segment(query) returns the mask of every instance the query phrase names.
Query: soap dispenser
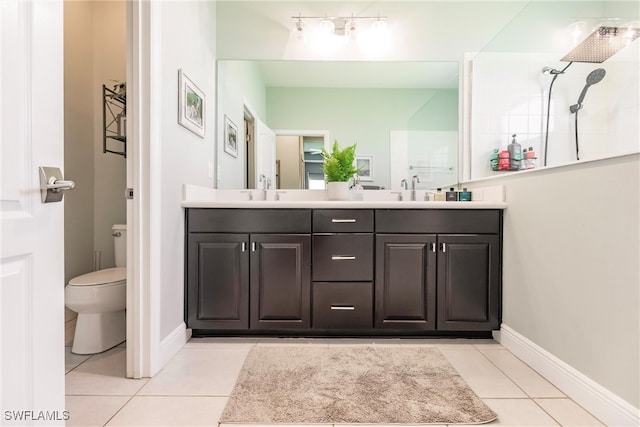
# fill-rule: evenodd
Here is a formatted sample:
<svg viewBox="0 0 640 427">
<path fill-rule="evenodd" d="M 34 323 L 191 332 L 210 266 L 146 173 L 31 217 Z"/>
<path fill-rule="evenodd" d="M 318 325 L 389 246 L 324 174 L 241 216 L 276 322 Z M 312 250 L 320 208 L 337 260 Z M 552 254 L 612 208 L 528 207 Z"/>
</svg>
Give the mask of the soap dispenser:
<svg viewBox="0 0 640 427">
<path fill-rule="evenodd" d="M 508 145 L 508 149 L 510 160 L 510 166 L 509 170 L 519 170 L 521 166 L 522 154 L 522 149 L 520 144 L 516 140 L 516 134 L 513 134 L 511 143 Z"/>
</svg>

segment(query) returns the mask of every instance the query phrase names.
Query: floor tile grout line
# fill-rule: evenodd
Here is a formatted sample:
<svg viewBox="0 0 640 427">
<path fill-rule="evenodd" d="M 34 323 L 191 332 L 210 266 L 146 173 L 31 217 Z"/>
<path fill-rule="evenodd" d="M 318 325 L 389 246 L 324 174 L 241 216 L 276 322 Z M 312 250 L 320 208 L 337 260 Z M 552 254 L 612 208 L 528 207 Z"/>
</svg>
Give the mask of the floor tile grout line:
<svg viewBox="0 0 640 427">
<path fill-rule="evenodd" d="M 527 392 L 506 372 L 502 369 L 495 363 L 482 351 L 478 350 L 483 356 L 499 370 L 523 392 L 528 398 L 531 402 L 539 408 L 546 414 L 555 422 L 560 426 L 563 424 L 534 400 L 536 399 Z M 533 370 L 536 374 L 540 375 L 537 371 L 525 363 L 528 368 Z M 503 349 L 513 355 L 515 357 L 508 349 Z M 546 382 L 546 378 L 542 377 Z M 567 399 L 566 395 L 564 398 Z"/>
<path fill-rule="evenodd" d="M 563 426 L 563 424 L 550 413 L 541 406 L 536 400 L 532 398 L 531 401 L 545 413 L 560 426 Z"/>
<path fill-rule="evenodd" d="M 102 427 L 108 426 L 106 425 L 112 420 L 113 420 L 114 417 L 120 413 L 135 396 L 136 395 L 133 395 L 106 421 L 103 425 Z"/>
<path fill-rule="evenodd" d="M 534 398 L 522 387 L 506 372 L 502 369 L 495 363 L 483 352 L 479 350 L 478 350 L 483 357 L 485 358 L 494 366 L 501 372 L 519 389 L 530 399 Z M 536 374 L 541 375 L 536 371 L 532 369 L 532 368 L 525 364 L 528 367 L 533 370 Z M 508 352 L 508 351 L 509 350 L 505 349 L 504 350 Z M 509 353 L 513 355 L 510 351 Z"/>
<path fill-rule="evenodd" d="M 606 423 L 605 423 L 594 415 L 581 405 L 568 396 L 566 396 L 563 398 L 554 398 L 558 400 L 563 399 L 568 400 L 583 410 L 589 415 L 592 417 L 604 426 L 606 426 Z M 539 397 L 537 398 L 532 398 L 537 405 L 542 406 L 536 401 L 539 400 L 548 400 L 555 399 L 553 398 Z"/>
<path fill-rule="evenodd" d="M 82 365 L 95 356 L 95 354 L 89 355 L 86 359 L 79 363 L 70 370 L 67 372 L 65 372 L 65 376 L 70 373 L 72 372 Z"/>
</svg>

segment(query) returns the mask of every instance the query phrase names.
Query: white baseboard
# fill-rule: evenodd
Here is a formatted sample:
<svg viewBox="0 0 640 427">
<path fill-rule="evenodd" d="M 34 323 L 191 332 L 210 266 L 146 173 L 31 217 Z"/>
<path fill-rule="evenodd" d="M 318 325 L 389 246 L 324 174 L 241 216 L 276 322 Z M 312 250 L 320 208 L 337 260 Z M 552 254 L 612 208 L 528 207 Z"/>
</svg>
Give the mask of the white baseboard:
<svg viewBox="0 0 640 427">
<path fill-rule="evenodd" d="M 186 324 L 183 322 L 161 341 L 160 348 L 160 365 L 158 371 L 164 367 L 169 360 L 179 352 L 191 336 L 191 330 L 186 328 Z"/>
<path fill-rule="evenodd" d="M 502 323 L 500 331 L 494 332 L 494 338 L 503 346 L 539 373 L 568 396 L 583 407 L 593 415 L 609 426 L 640 426 L 640 410 L 555 356 L 506 325 Z"/>
</svg>

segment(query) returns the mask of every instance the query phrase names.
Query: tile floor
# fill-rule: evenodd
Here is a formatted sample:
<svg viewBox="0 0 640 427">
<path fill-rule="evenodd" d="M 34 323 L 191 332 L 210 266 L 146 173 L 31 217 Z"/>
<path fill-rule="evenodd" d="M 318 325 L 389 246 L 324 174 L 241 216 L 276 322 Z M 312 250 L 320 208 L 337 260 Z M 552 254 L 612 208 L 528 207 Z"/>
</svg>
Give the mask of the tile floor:
<svg viewBox="0 0 640 427">
<path fill-rule="evenodd" d="M 486 425 L 507 426 L 603 426 L 600 422 L 496 342 L 491 340 L 441 339 L 300 339 L 238 338 L 194 338 L 152 379 L 131 380 L 125 378 L 125 346 L 121 345 L 98 355 L 80 356 L 74 355 L 66 347 L 66 405 L 70 415 L 69 426 L 216 426 L 245 359 L 252 346 L 259 345 L 355 345 L 434 346 L 440 350 L 480 398 L 498 414 L 498 420 Z"/>
</svg>

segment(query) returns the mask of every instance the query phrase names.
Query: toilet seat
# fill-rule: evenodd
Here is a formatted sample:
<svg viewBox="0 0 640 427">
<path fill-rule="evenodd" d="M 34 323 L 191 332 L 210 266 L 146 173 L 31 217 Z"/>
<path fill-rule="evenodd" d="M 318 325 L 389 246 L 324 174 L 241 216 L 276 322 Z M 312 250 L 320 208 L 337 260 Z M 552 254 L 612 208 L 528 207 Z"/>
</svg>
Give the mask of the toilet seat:
<svg viewBox="0 0 640 427">
<path fill-rule="evenodd" d="M 69 282 L 69 286 L 86 287 L 110 285 L 118 285 L 126 282 L 126 267 L 115 267 L 96 271 L 72 278 Z"/>
</svg>

